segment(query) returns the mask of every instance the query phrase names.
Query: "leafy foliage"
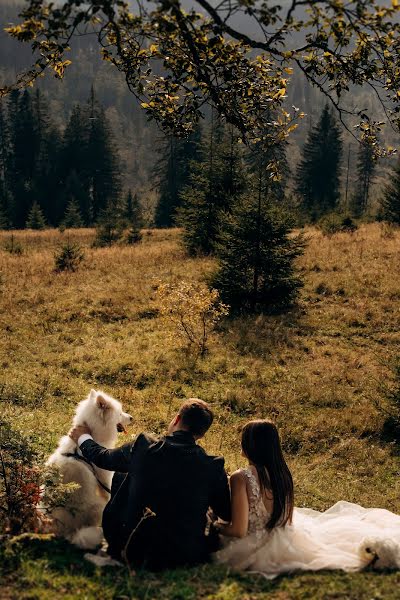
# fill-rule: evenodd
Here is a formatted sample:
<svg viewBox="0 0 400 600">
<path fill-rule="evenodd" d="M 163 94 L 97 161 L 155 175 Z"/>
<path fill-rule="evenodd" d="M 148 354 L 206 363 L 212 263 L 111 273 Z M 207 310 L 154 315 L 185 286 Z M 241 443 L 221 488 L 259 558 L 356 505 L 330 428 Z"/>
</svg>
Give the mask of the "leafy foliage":
<svg viewBox="0 0 400 600">
<path fill-rule="evenodd" d="M 8 421 L 0 420 L 0 511 L 2 515 L 0 522 L 0 533 L 17 534 L 23 531 L 36 531 L 46 519 L 46 511 L 54 507 L 63 505 L 68 495 L 76 488 L 76 484 L 63 484 L 58 471 L 45 469 L 40 463 L 39 454 L 33 449 L 30 438 L 12 428 Z M 37 510 L 38 502 L 42 502 L 42 511 Z M 46 495 L 42 496 L 42 488 L 46 484 Z"/>
<path fill-rule="evenodd" d="M 68 57 L 69 43 L 73 36 L 83 32 L 96 36 L 103 57 L 124 74 L 129 88 L 140 100 L 149 117 L 157 119 L 165 129 L 183 136 L 190 132 L 203 113 L 205 103 L 209 103 L 247 138 L 256 139 L 263 126 L 265 107 L 275 111 L 277 136 L 286 136 L 291 125 L 282 108 L 289 76 L 295 67 L 324 94 L 343 120 L 353 115 L 359 119 L 358 130 L 362 138 L 373 144 L 382 125 L 371 120 L 367 112 L 356 109 L 347 103 L 345 92 L 353 85 L 361 86 L 367 83 L 375 90 L 386 110 L 387 117 L 398 129 L 400 121 L 398 101 L 400 90 L 398 1 L 380 4 L 378 0 L 367 2 L 356 0 L 347 3 L 325 0 L 317 2 L 294 0 L 285 9 L 274 3 L 255 1 L 222 3 L 216 7 L 207 0 L 197 0 L 194 7 L 188 11 L 176 0 L 159 0 L 150 6 L 139 0 L 134 9 L 125 0 L 91 0 L 84 4 L 79 0 L 64 0 L 58 5 L 48 4 L 43 0 L 30 0 L 22 15 L 22 22 L 7 28 L 10 35 L 31 45 L 37 56 L 34 66 L 18 76 L 17 86 L 28 86 L 47 69 L 60 79 L 71 63 Z M 246 26 L 234 28 L 239 16 L 247 20 Z M 261 36 L 253 36 L 246 31 L 261 31 Z M 196 11 L 198 4 L 204 13 Z M 6 86 L 1 93 L 11 91 Z"/>
<path fill-rule="evenodd" d="M 188 283 L 183 281 L 177 284 L 159 284 L 157 291 L 157 296 L 160 309 L 160 314 L 166 316 L 173 324 L 176 333 L 187 342 L 187 348 L 203 357 L 207 351 L 207 342 L 211 332 L 222 317 L 228 314 L 228 306 L 220 301 L 218 292 L 214 289 L 209 290 L 205 285 Z"/>
</svg>

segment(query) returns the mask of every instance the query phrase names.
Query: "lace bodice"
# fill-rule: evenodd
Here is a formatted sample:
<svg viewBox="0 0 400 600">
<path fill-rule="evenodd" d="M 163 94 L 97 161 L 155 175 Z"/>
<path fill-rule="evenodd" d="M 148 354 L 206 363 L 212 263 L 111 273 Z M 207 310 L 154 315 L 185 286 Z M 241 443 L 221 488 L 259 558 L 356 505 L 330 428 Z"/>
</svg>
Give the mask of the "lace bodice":
<svg viewBox="0 0 400 600">
<path fill-rule="evenodd" d="M 249 523 L 248 532 L 249 534 L 257 532 L 261 533 L 265 533 L 265 526 L 270 516 L 264 505 L 259 484 L 255 476 L 252 472 L 250 468 L 246 468 L 241 471 L 246 478 L 248 483 L 249 501 Z"/>
</svg>

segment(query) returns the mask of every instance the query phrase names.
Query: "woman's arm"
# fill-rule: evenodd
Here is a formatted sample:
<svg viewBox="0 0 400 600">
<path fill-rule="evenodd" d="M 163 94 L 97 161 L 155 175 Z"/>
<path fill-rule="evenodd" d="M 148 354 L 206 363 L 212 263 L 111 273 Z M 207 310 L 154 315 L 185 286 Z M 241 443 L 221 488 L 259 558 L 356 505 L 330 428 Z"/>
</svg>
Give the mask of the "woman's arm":
<svg viewBox="0 0 400 600">
<path fill-rule="evenodd" d="M 248 527 L 249 505 L 247 491 L 246 481 L 241 472 L 237 471 L 230 477 L 231 491 L 231 502 L 232 518 L 230 524 L 225 524 L 217 525 L 219 532 L 224 535 L 234 537 L 244 537 L 248 531 Z"/>
</svg>

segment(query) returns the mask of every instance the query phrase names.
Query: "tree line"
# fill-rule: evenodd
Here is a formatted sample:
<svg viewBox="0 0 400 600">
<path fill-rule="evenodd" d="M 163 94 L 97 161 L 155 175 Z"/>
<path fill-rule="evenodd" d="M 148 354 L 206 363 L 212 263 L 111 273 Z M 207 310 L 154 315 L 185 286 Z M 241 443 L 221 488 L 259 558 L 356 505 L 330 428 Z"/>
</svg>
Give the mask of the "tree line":
<svg viewBox="0 0 400 600">
<path fill-rule="evenodd" d="M 33 95 L 29 90 L 11 92 L 6 101 L 0 102 L 0 227 L 6 229 L 30 227 L 39 229 L 45 225 L 72 227 L 91 226 L 102 221 L 107 213 L 113 213 L 113 219 L 129 218 L 132 214 L 132 203 L 138 205 L 137 197 L 122 189 L 122 174 L 123 166 L 114 141 L 113 134 L 103 108 L 96 98 L 93 88 L 86 104 L 74 106 L 64 128 L 60 130 L 54 123 L 46 101 L 38 89 Z"/>
<path fill-rule="evenodd" d="M 246 153 L 239 150 L 238 137 L 232 127 L 230 136 L 224 131 L 221 123 L 212 123 L 202 131 L 198 128 L 186 141 L 171 137 L 165 139 L 160 150 L 161 156 L 156 164 L 155 175 L 158 180 L 159 197 L 155 215 L 155 226 L 168 228 L 174 224 L 183 224 L 182 211 L 194 210 L 211 231 L 204 230 L 205 239 L 203 251 L 207 252 L 212 246 L 212 230 L 217 225 L 212 213 L 229 203 L 237 185 L 231 178 L 243 179 L 244 170 L 254 171 L 257 164 L 261 167 L 263 192 L 271 196 L 271 189 L 283 204 L 290 202 L 291 208 L 296 214 L 300 223 L 316 223 L 327 215 L 334 213 L 345 213 L 356 219 L 365 217 L 370 210 L 372 186 L 375 182 L 377 167 L 373 146 L 359 143 L 355 169 L 350 173 L 350 149 L 344 147 L 341 128 L 332 110 L 326 105 L 323 109 L 316 124 L 310 128 L 297 166 L 290 168 L 286 157 L 287 147 L 284 143 L 266 151 L 260 153 L 261 143 L 254 145 L 243 164 L 235 171 L 241 153 L 245 157 Z M 400 222 L 397 196 L 400 196 L 400 171 L 395 167 L 389 183 L 383 192 L 377 217 L 394 222 Z M 267 166 L 275 158 L 279 158 L 281 174 L 279 185 L 270 185 Z M 190 187 L 197 189 L 195 209 L 191 208 Z M 205 203 L 208 207 L 205 214 L 200 214 Z M 200 197 L 208 194 L 208 200 Z M 192 234 L 187 232 L 188 240 Z"/>
<path fill-rule="evenodd" d="M 188 139 L 166 138 L 160 151 L 161 155 L 155 169 L 160 194 L 155 219 L 156 226 L 165 227 L 176 225 L 182 227 L 182 239 L 189 256 L 214 255 L 217 259 L 218 268 L 209 282 L 219 290 L 223 301 L 234 309 L 245 310 L 281 310 L 293 304 L 302 283 L 295 266 L 295 260 L 302 252 L 305 243 L 303 237 L 292 233 L 297 217 L 301 222 L 316 223 L 330 215 L 348 212 L 347 221 L 364 216 L 369 206 L 370 189 L 377 169 L 372 146 L 359 145 L 357 158 L 356 181 L 351 190 L 346 189 L 348 198 L 344 206 L 341 197 L 341 178 L 345 165 L 341 129 L 332 111 L 325 105 L 316 124 L 310 128 L 300 161 L 291 175 L 286 153 L 287 147 L 285 141 L 272 145 L 268 144 L 270 131 L 274 128 L 272 115 L 266 113 L 266 124 L 258 142 L 247 148 L 240 142 L 238 133 L 232 125 L 226 125 L 212 114 L 209 125 L 197 130 Z M 380 210 L 381 217 L 399 224 L 400 171 L 398 167 L 385 191 Z M 279 163 L 281 176 L 278 180 L 270 176 L 268 167 L 274 161 Z"/>
</svg>

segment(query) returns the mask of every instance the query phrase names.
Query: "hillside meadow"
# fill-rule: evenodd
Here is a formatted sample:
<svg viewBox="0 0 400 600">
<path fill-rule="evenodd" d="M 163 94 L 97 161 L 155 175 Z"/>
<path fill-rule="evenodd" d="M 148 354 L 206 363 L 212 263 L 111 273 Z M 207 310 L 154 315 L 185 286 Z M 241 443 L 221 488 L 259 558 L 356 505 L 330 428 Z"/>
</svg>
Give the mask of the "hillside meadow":
<svg viewBox="0 0 400 600">
<path fill-rule="evenodd" d="M 162 432 L 182 400 L 193 395 L 212 403 L 217 419 L 203 442 L 208 452 L 224 454 L 229 472 L 244 464 L 239 445 L 240 426 L 250 418 L 272 417 L 280 429 L 286 454 L 295 479 L 296 505 L 323 510 L 341 499 L 400 512 L 399 444 L 390 422 L 393 409 L 388 399 L 394 382 L 394 364 L 400 354 L 400 233 L 372 223 L 354 232 L 325 237 L 315 229 L 306 229 L 307 248 L 298 265 L 305 282 L 297 308 L 285 315 L 246 317 L 224 320 L 209 340 L 209 354 L 196 360 L 185 351 L 169 320 L 158 313 L 155 291 L 159 282 L 200 281 L 214 269 L 213 259 L 187 259 L 179 241 L 179 230 L 146 230 L 140 245 L 93 249 L 94 230 L 15 232 L 13 242 L 21 244 L 24 253 L 16 256 L 5 249 L 12 233 L 0 231 L 0 415 L 20 431 L 31 434 L 34 445 L 46 456 L 53 450 L 59 437 L 69 429 L 75 405 L 94 387 L 115 396 L 134 417 L 131 434 L 144 430 Z M 94 599 L 259 600 L 400 598 L 400 573 L 327 573 L 286 576 L 271 582 L 261 577 L 240 575 L 221 567 L 209 566 L 161 574 L 139 573 L 131 579 L 125 570 L 100 571 L 83 561 L 82 554 L 64 542 L 49 538 L 21 537 L 8 546 L 0 598 L 27 599 Z M 86 258 L 76 273 L 54 273 L 54 252 L 68 237 L 83 246 Z"/>
</svg>

